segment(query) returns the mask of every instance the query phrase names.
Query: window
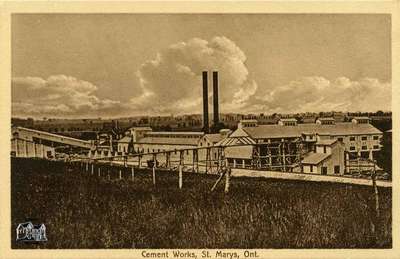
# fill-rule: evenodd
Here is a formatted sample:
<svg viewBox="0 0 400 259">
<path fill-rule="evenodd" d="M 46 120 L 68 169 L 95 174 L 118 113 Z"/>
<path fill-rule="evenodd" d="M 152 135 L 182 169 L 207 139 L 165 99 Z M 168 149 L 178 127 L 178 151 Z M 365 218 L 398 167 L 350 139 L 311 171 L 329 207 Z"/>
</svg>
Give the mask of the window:
<svg viewBox="0 0 400 259">
<path fill-rule="evenodd" d="M 323 148 L 323 152 L 326 153 L 327 152 L 326 147 L 325 145 Z"/>
<path fill-rule="evenodd" d="M 313 165 L 310 165 L 310 172 L 313 172 Z"/>
<path fill-rule="evenodd" d="M 338 141 L 343 142 L 343 137 L 339 137 L 338 140 Z"/>
<path fill-rule="evenodd" d="M 350 141 L 355 141 L 355 137 L 350 137 Z"/>
<path fill-rule="evenodd" d="M 367 136 L 363 136 L 362 139 L 363 141 L 367 140 Z"/>
<path fill-rule="evenodd" d="M 373 140 L 378 140 L 379 138 L 379 136 L 373 136 Z"/>
<path fill-rule="evenodd" d="M 321 174 L 323 175 L 327 175 L 327 168 L 328 167 L 324 166 L 321 168 Z"/>
<path fill-rule="evenodd" d="M 367 150 L 367 146 L 362 146 L 362 150 Z"/>
<path fill-rule="evenodd" d="M 340 172 L 340 166 L 339 165 L 335 165 L 334 168 L 334 172 L 335 174 L 339 174 Z"/>
<path fill-rule="evenodd" d="M 380 148 L 379 145 L 375 145 L 374 144 L 373 149 L 379 149 Z"/>
<path fill-rule="evenodd" d="M 353 151 L 356 149 L 354 146 L 350 146 L 350 150 Z"/>
</svg>

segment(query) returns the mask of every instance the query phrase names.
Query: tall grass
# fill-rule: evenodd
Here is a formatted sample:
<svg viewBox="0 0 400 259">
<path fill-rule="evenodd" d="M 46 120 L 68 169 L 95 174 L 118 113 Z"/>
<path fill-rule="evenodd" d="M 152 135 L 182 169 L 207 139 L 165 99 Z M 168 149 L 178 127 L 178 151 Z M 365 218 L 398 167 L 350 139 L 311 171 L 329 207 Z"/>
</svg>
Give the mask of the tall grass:
<svg viewBox="0 0 400 259">
<path fill-rule="evenodd" d="M 376 221 L 374 208 L 373 191 L 371 187 L 365 186 L 265 179 L 247 179 L 235 178 L 231 180 L 230 194 L 224 194 L 222 184 L 211 194 L 210 189 L 216 180 L 216 176 L 206 175 L 184 174 L 184 185 L 182 191 L 178 187 L 178 175 L 173 172 L 157 172 L 157 185 L 153 187 L 151 172 L 136 170 L 135 183 L 130 180 L 130 171 L 123 171 L 124 179 L 118 180 L 118 170 L 111 171 L 111 180 L 101 177 L 84 172 L 77 167 L 67 171 L 62 163 L 50 162 L 40 160 L 14 159 L 12 163 L 12 239 L 15 240 L 15 228 L 19 223 L 31 218 L 38 223 L 44 223 L 47 228 L 48 243 L 29 245 L 12 241 L 13 248 L 196 248 L 390 248 L 392 244 L 391 189 L 379 188 L 380 195 L 381 217 Z"/>
</svg>

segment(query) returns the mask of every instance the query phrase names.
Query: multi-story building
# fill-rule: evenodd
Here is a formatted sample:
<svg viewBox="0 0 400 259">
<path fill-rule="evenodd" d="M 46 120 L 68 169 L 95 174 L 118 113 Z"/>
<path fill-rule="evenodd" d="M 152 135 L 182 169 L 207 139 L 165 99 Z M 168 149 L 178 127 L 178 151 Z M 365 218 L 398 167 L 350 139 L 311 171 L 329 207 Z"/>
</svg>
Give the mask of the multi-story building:
<svg viewBox="0 0 400 259">
<path fill-rule="evenodd" d="M 304 155 L 310 152 L 315 152 L 318 148 L 318 144 L 328 141 L 337 141 L 343 143 L 345 157 L 342 158 L 346 161 L 358 156 L 366 158 L 373 159 L 381 147 L 382 132 L 370 124 L 368 117 L 356 117 L 350 122 L 337 122 L 331 118 L 323 118 L 317 119 L 315 123 L 298 124 L 296 120 L 292 118 L 282 119 L 276 125 L 258 125 L 257 120 L 242 120 L 238 125 L 238 129 L 231 134 L 228 139 L 218 144 L 223 144 L 231 139 L 235 138 L 243 142 L 254 142 L 254 149 L 246 149 L 247 154 L 244 154 L 245 148 L 237 147 L 237 152 L 243 159 L 240 161 L 231 160 L 232 162 L 239 163 L 243 162 L 246 167 L 253 167 L 255 162 L 253 158 L 256 156 L 261 157 L 257 163 L 260 168 L 269 168 L 269 169 L 285 167 L 285 170 L 292 165 L 300 163 L 300 155 Z M 230 155 L 230 159 L 234 159 L 234 155 Z"/>
</svg>

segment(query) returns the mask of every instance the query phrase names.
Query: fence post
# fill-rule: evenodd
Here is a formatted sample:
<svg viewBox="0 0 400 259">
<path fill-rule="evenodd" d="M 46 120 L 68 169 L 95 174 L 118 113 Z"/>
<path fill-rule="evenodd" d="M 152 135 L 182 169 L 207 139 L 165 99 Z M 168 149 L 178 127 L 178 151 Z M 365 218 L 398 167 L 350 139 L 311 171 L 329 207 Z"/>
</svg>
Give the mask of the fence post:
<svg viewBox="0 0 400 259">
<path fill-rule="evenodd" d="M 132 165 L 131 173 L 132 181 L 134 181 L 134 168 Z"/>
<path fill-rule="evenodd" d="M 228 193 L 229 192 L 230 180 L 231 169 L 229 167 L 225 169 L 227 170 L 227 171 L 225 175 L 226 178 L 224 179 L 226 180 L 225 183 L 225 193 Z"/>
<path fill-rule="evenodd" d="M 179 189 L 182 189 L 183 182 L 182 167 L 183 166 L 179 165 Z"/>
<path fill-rule="evenodd" d="M 88 170 L 88 166 L 89 162 L 86 162 L 86 173 Z"/>
<path fill-rule="evenodd" d="M 91 175 L 95 174 L 94 173 L 94 164 L 92 162 L 91 169 Z"/>
<path fill-rule="evenodd" d="M 381 217 L 380 216 L 379 205 L 379 194 L 376 182 L 376 165 L 374 160 L 373 164 L 374 164 L 372 175 L 371 175 L 373 187 L 374 188 L 375 204 L 375 209 L 377 218 Z"/>
<path fill-rule="evenodd" d="M 101 167 L 99 165 L 98 170 L 98 175 L 100 178 L 101 174 Z"/>
<path fill-rule="evenodd" d="M 119 171 L 119 179 L 122 179 L 122 173 L 120 168 Z"/>
<path fill-rule="evenodd" d="M 156 167 L 154 163 L 153 168 L 153 184 L 155 187 L 156 183 L 156 174 L 155 169 Z"/>
<path fill-rule="evenodd" d="M 108 169 L 108 180 L 110 180 L 110 166 Z"/>
</svg>

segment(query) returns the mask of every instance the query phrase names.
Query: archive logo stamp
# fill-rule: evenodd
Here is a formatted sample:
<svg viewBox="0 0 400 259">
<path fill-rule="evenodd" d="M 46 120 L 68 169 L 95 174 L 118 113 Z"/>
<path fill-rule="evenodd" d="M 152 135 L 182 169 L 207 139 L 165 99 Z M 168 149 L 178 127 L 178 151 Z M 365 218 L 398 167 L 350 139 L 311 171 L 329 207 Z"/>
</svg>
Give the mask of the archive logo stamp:
<svg viewBox="0 0 400 259">
<path fill-rule="evenodd" d="M 29 221 L 27 221 L 29 222 L 21 223 L 17 226 L 16 231 L 17 236 L 16 241 L 27 242 L 43 242 L 47 241 L 46 232 L 46 228 L 44 224 L 36 224 L 36 225 Z"/>
</svg>

